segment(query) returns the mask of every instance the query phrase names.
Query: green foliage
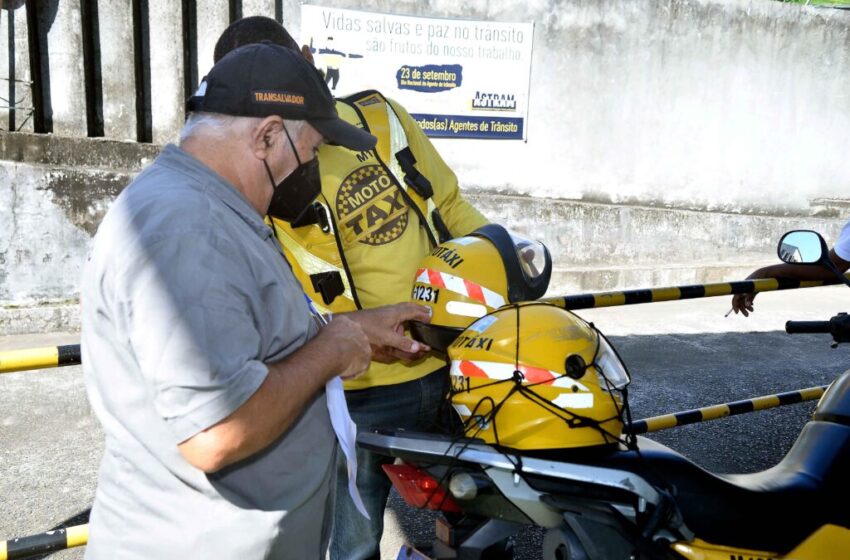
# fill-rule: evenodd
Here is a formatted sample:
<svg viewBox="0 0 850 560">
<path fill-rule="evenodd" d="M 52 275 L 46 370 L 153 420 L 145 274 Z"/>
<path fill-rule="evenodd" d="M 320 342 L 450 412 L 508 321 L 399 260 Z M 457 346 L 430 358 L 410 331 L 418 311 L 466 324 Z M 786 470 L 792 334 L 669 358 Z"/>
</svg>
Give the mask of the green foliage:
<svg viewBox="0 0 850 560">
<path fill-rule="evenodd" d="M 850 6 L 850 0 L 779 0 L 781 1 L 791 3 L 805 4 L 819 6 Z"/>
</svg>

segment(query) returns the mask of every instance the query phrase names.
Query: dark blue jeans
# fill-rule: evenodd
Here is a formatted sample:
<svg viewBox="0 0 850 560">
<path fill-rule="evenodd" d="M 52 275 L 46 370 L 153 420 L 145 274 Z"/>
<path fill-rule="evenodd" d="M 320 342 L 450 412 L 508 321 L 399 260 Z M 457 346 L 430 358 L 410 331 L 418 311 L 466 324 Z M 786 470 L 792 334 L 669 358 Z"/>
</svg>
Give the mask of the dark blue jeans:
<svg viewBox="0 0 850 560">
<path fill-rule="evenodd" d="M 348 480 L 343 453 L 337 453 L 337 483 L 334 522 L 330 550 L 330 560 L 356 560 L 379 559 L 380 552 L 379 545 L 383 530 L 383 517 L 391 484 L 380 465 L 394 462 L 392 458 L 369 452 L 357 447 L 358 466 L 357 485 L 372 520 L 368 520 L 357 511 L 348 492 Z M 419 379 L 399 384 L 346 392 L 346 398 L 352 418 L 357 425 L 358 433 L 376 428 L 401 428 L 414 431 L 436 431 L 449 413 L 445 401 L 449 380 L 447 366 Z"/>
</svg>

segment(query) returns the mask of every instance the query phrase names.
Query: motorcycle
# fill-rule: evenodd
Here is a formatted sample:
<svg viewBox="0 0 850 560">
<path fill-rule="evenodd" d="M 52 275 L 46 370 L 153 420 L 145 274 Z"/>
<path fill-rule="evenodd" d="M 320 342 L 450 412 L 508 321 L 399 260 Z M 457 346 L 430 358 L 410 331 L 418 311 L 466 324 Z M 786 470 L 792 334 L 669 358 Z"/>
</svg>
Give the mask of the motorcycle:
<svg viewBox="0 0 850 560">
<path fill-rule="evenodd" d="M 850 558 L 850 405 L 850 371 L 843 373 L 829 386 L 789 452 L 775 467 L 753 474 L 714 474 L 660 443 L 632 433 L 628 397 L 629 375 L 612 345 L 595 328 L 565 310 L 539 303 L 509 305 L 478 320 L 456 339 L 448 351 L 452 366 L 452 403 L 463 422 L 463 434 L 456 437 L 385 430 L 359 435 L 358 443 L 369 450 L 396 458 L 396 463 L 383 467 L 401 496 L 413 507 L 443 511 L 432 548 L 426 554 L 405 546 L 397 558 L 419 560 L 512 558 L 509 538 L 528 524 L 545 528 L 542 551 L 544 560 L 683 560 L 834 560 Z M 828 259 L 826 242 L 816 232 L 796 231 L 782 236 L 778 252 L 784 262 L 825 265 L 850 284 Z M 787 333 L 829 333 L 835 345 L 850 341 L 850 316 L 840 313 L 827 321 L 786 322 Z"/>
</svg>

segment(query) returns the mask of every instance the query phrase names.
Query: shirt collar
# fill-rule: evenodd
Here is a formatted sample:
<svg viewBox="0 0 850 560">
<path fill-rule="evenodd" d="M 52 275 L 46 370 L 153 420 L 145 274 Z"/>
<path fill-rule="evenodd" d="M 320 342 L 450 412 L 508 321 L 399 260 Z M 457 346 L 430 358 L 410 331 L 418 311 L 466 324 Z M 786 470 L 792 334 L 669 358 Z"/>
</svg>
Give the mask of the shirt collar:
<svg viewBox="0 0 850 560">
<path fill-rule="evenodd" d="M 171 167 L 172 166 L 184 171 L 188 169 L 196 175 L 199 185 L 203 185 L 205 192 L 218 199 L 243 219 L 264 240 L 272 235 L 272 231 L 260 215 L 243 194 L 230 183 L 192 155 L 173 144 L 167 144 L 157 159 L 157 163 Z"/>
</svg>

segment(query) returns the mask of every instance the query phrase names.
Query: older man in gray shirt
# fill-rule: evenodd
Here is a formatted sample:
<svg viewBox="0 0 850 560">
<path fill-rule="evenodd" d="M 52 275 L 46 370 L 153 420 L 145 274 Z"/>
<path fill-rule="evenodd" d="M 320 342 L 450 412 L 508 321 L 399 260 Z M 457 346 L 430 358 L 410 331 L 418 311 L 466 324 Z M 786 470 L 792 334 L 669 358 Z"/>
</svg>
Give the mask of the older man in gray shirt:
<svg viewBox="0 0 850 560">
<path fill-rule="evenodd" d="M 263 218 L 273 196 L 297 215 L 310 200 L 313 187 L 311 168 L 316 149 L 325 139 L 359 151 L 372 148 L 375 137 L 338 119 L 327 87 L 313 68 L 297 54 L 273 45 L 251 45 L 232 52 L 214 67 L 189 105 L 193 109 L 178 147 L 170 145 L 117 199 L 99 227 L 83 278 L 82 358 L 90 401 L 107 435 L 92 515 L 87 559 L 275 558 L 318 559 L 324 557 L 328 537 L 336 444 L 323 387 L 334 376 L 353 377 L 367 369 L 374 348 L 415 358 L 427 349 L 400 334 L 405 320 L 427 320 L 427 310 L 407 304 L 338 316 L 326 324 L 316 318 Z"/>
</svg>

